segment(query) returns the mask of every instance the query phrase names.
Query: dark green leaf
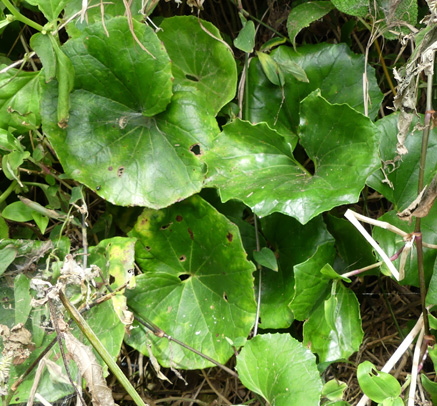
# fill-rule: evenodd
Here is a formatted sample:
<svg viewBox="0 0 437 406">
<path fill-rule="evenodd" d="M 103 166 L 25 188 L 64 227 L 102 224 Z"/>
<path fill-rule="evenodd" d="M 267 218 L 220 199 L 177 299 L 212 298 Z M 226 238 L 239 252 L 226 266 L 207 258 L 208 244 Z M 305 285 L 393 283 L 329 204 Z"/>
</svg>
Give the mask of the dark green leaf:
<svg viewBox="0 0 437 406">
<path fill-rule="evenodd" d="M 270 405 L 281 406 L 317 406 L 319 402 L 322 386 L 316 364 L 314 355 L 299 342 L 287 334 L 268 334 L 259 335 L 247 342 L 237 357 L 237 368 L 239 376 L 243 384 L 252 391 L 261 395 Z"/>
<path fill-rule="evenodd" d="M 222 200 L 226 201 L 232 198 L 241 200 L 260 216 L 264 216 L 274 212 L 281 212 L 295 218 L 304 223 L 319 214 L 341 204 L 356 202 L 368 176 L 379 167 L 377 148 L 378 131 L 370 120 L 346 105 L 332 105 L 315 92 L 302 101 L 300 135 L 301 143 L 309 157 L 313 160 L 316 174 L 312 175 L 293 159 L 290 145 L 276 132 L 264 124 L 254 126 L 249 123 L 237 120 L 226 126 L 215 142 L 214 148 L 205 154 L 209 169 L 209 184 L 219 188 Z"/>
<path fill-rule="evenodd" d="M 287 28 L 289 37 L 295 47 L 295 39 L 299 32 L 304 28 L 309 26 L 313 22 L 323 17 L 331 11 L 334 7 L 330 1 L 311 1 L 304 3 L 300 4 L 292 9 L 288 17 L 287 22 Z"/>
<path fill-rule="evenodd" d="M 265 75 L 269 80 L 273 84 L 277 86 L 282 86 L 284 83 L 284 76 L 278 65 L 274 59 L 269 55 L 263 52 L 257 52 L 257 55 L 262 68 Z"/>
<path fill-rule="evenodd" d="M 306 96 L 316 89 L 320 89 L 323 97 L 330 103 L 346 103 L 353 108 L 364 113 L 363 94 L 363 88 L 364 56 L 353 54 L 345 44 L 334 45 L 324 44 L 302 46 L 296 52 L 291 48 L 282 46 L 272 51 L 271 56 L 280 67 L 283 72 L 286 86 L 282 89 L 274 85 L 267 79 L 259 62 L 256 58 L 252 58 L 248 74 L 248 93 L 247 107 L 249 115 L 244 117 L 254 123 L 261 122 L 266 122 L 271 126 L 275 126 L 281 133 L 286 134 L 296 130 L 299 124 L 299 104 Z M 367 66 L 367 77 L 369 81 L 369 95 L 371 102 L 369 106 L 369 115 L 372 119 L 376 117 L 383 96 L 377 84 L 373 67 Z M 289 73 L 283 68 L 291 62 L 300 66 L 307 76 L 309 83 L 305 83 L 296 79 L 294 75 Z"/>
<path fill-rule="evenodd" d="M 247 261 L 237 227 L 197 195 L 169 208 L 157 211 L 146 209 L 140 217 L 130 235 L 137 238 L 136 259 L 144 273 L 136 278 L 137 288 L 126 292 L 129 305 L 140 317 L 149 319 L 169 335 L 185 342 L 220 362 L 225 363 L 234 352 L 225 337 L 233 339 L 247 336 L 254 323 L 255 305 L 252 274 L 255 265 Z M 170 343 L 164 338 L 160 339 L 150 334 L 146 335 L 142 328 L 135 328 L 128 340 L 129 345 L 148 355 L 147 343 L 151 342 L 154 356 L 165 366 L 176 365 L 181 368 L 194 369 L 212 366 L 209 362 L 187 350 Z"/>
</svg>

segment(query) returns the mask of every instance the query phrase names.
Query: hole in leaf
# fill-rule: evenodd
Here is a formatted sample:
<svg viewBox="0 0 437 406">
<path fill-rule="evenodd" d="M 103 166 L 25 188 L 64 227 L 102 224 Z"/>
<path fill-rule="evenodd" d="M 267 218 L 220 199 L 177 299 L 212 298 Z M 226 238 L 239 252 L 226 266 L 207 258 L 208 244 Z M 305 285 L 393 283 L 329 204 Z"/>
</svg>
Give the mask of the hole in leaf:
<svg viewBox="0 0 437 406">
<path fill-rule="evenodd" d="M 229 242 L 232 242 L 233 238 L 233 234 L 229 232 L 228 233 L 226 237 Z"/>
<path fill-rule="evenodd" d="M 172 223 L 170 223 L 165 225 L 164 225 L 160 227 L 161 230 L 165 230 L 169 228 Z"/>
<path fill-rule="evenodd" d="M 124 174 L 125 168 L 126 167 L 120 166 L 117 170 L 117 176 L 120 177 Z"/>
<path fill-rule="evenodd" d="M 199 82 L 199 78 L 195 76 L 188 74 L 185 75 L 186 79 L 191 80 L 189 81 Z"/>
<path fill-rule="evenodd" d="M 145 249 L 148 251 L 150 251 L 151 247 L 150 249 L 150 246 L 145 246 Z"/>
<path fill-rule="evenodd" d="M 115 277 L 111 275 L 110 274 L 109 280 L 109 284 L 113 284 L 115 281 Z"/>
<path fill-rule="evenodd" d="M 191 275 L 189 274 L 181 274 L 178 276 L 181 281 L 184 281 L 190 278 Z"/>
<path fill-rule="evenodd" d="M 183 217 L 179 215 L 176 216 L 176 221 L 179 222 L 181 222 L 183 219 Z"/>
<path fill-rule="evenodd" d="M 199 144 L 195 144 L 190 147 L 190 152 L 191 152 L 195 155 L 197 156 L 202 155 L 202 152 L 200 148 Z"/>
<path fill-rule="evenodd" d="M 184 262 L 186 260 L 186 256 L 184 255 L 183 255 L 179 257 L 179 261 L 182 262 Z"/>
<path fill-rule="evenodd" d="M 223 298 L 227 303 L 228 301 L 228 299 L 225 291 L 223 294 Z"/>
</svg>

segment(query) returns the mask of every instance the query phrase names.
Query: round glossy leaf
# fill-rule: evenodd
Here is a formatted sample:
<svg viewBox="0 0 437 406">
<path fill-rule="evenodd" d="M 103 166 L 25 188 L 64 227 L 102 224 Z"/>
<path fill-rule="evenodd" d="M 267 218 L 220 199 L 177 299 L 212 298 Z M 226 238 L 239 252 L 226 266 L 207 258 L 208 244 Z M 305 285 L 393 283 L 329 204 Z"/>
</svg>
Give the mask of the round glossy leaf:
<svg viewBox="0 0 437 406">
<path fill-rule="evenodd" d="M 282 133 L 286 134 L 297 129 L 299 122 L 299 103 L 314 90 L 320 89 L 323 97 L 331 103 L 346 103 L 351 107 L 363 113 L 364 109 L 363 98 L 363 88 L 364 56 L 353 54 L 345 44 L 334 45 L 324 44 L 302 46 L 295 51 L 291 48 L 282 46 L 272 51 L 271 56 L 284 73 L 285 83 L 283 88 L 273 85 L 267 78 L 258 60 L 253 58 L 250 65 L 248 76 L 248 88 L 249 96 L 247 101 L 249 114 L 246 118 L 255 123 L 266 122 Z M 373 68 L 368 65 L 369 94 L 371 102 L 369 106 L 369 115 L 372 119 L 376 117 L 383 96 L 377 84 Z M 286 68 L 290 61 L 300 66 L 305 72 L 310 83 L 307 83 L 297 80 L 293 74 L 286 72 Z"/>
<path fill-rule="evenodd" d="M 204 99 L 206 106 L 215 116 L 223 106 L 234 98 L 237 84 L 237 72 L 234 58 L 229 48 L 221 41 L 221 35 L 217 28 L 210 23 L 193 16 L 179 16 L 166 19 L 162 22 L 158 36 L 163 41 L 172 62 L 172 71 L 174 75 L 174 91 L 189 91 Z"/>
<path fill-rule="evenodd" d="M 156 211 L 147 209 L 142 213 L 130 235 L 137 238 L 136 260 L 145 273 L 136 278 L 136 289 L 126 292 L 129 306 L 142 318 L 151 320 L 169 335 L 182 341 L 224 364 L 234 352 L 225 338 L 234 339 L 247 336 L 253 326 L 255 315 L 255 305 L 252 274 L 255 265 L 247 261 L 237 227 L 197 195 L 166 209 Z M 147 343 L 151 340 L 153 353 L 163 366 L 175 365 L 181 368 L 191 369 L 204 368 L 213 364 L 164 338 L 160 339 L 149 333 L 147 337 L 141 328 L 135 328 L 127 342 L 142 353 L 148 353 Z"/>
<path fill-rule="evenodd" d="M 215 145 L 206 155 L 209 171 L 209 185 L 219 188 L 222 200 L 226 201 L 233 198 L 241 200 L 260 216 L 265 216 L 274 212 L 280 212 L 295 218 L 304 224 L 317 215 L 339 205 L 356 202 L 367 178 L 380 165 L 377 148 L 378 131 L 370 120 L 346 105 L 333 105 L 328 102 L 315 91 L 302 102 L 301 111 L 300 142 L 315 165 L 315 172 L 312 176 L 293 158 L 290 145 L 275 131 L 265 124 L 253 125 L 247 122 L 236 120 L 227 126 L 215 141 Z"/>
<path fill-rule="evenodd" d="M 270 405 L 281 406 L 315 406 L 319 404 L 322 387 L 314 355 L 299 342 L 287 334 L 268 334 L 257 336 L 246 343 L 241 352 L 237 357 L 237 370 L 242 383 L 250 390 L 261 395 Z"/>
</svg>

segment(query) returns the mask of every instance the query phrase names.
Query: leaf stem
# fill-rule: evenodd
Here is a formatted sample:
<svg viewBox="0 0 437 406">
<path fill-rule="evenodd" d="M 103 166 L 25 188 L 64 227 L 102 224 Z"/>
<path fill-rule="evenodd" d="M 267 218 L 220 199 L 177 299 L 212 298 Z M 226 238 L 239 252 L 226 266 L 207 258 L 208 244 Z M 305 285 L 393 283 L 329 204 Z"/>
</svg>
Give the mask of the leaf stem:
<svg viewBox="0 0 437 406">
<path fill-rule="evenodd" d="M 61 289 L 59 292 L 59 297 L 65 308 L 81 330 L 99 354 L 120 383 L 138 406 L 147 406 L 127 378 L 118 366 L 112 357 L 100 341 L 94 332 L 89 326 L 74 306 L 69 301 Z"/>
<path fill-rule="evenodd" d="M 426 108 L 422 141 L 419 169 L 418 190 L 418 194 L 422 191 L 424 184 L 427 151 L 429 138 L 431 119 L 434 113 L 432 109 L 433 73 L 432 72 L 427 75 L 427 95 Z M 426 288 L 423 259 L 423 250 L 421 226 L 421 218 L 416 217 L 415 228 L 415 241 L 417 253 L 418 274 L 420 287 L 422 311 L 424 315 L 424 324 L 425 334 L 429 336 L 429 327 L 428 312 L 426 306 Z M 435 54 L 433 51 L 432 57 L 434 65 L 434 58 Z"/>
<path fill-rule="evenodd" d="M 9 186 L 0 196 L 0 204 L 2 204 L 13 191 L 17 185 L 18 184 L 16 180 L 13 180 Z"/>
<path fill-rule="evenodd" d="M 16 19 L 17 20 L 41 32 L 43 30 L 43 26 L 29 19 L 23 15 L 19 12 L 17 10 L 9 0 L 2 0 L 3 3 Z"/>
<path fill-rule="evenodd" d="M 254 330 L 254 334 L 253 332 L 254 337 L 257 335 L 259 322 L 260 310 L 261 303 L 262 281 L 262 266 L 258 264 L 257 263 L 258 275 L 258 287 L 257 304 L 255 321 Z M 256 214 L 254 214 L 254 225 L 255 231 L 256 245 L 256 249 L 259 253 L 260 249 L 260 245 L 258 231 L 258 223 Z"/>
</svg>

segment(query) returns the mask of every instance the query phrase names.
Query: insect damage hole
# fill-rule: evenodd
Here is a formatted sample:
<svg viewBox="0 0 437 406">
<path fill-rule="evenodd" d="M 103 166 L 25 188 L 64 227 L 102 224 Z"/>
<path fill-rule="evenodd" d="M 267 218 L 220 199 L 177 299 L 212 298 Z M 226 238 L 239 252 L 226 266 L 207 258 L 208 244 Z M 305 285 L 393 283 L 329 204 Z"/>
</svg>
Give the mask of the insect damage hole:
<svg viewBox="0 0 437 406">
<path fill-rule="evenodd" d="M 124 166 L 120 166 L 117 170 L 117 175 L 118 177 L 122 177 L 122 175 L 123 175 L 125 171 L 125 167 Z"/>
<path fill-rule="evenodd" d="M 179 257 L 179 261 L 182 262 L 186 261 L 186 256 L 184 255 L 182 255 Z"/>
<path fill-rule="evenodd" d="M 185 75 L 186 79 L 191 80 L 189 81 L 199 82 L 199 78 L 193 75 L 187 74 Z"/>
<path fill-rule="evenodd" d="M 184 281 L 189 279 L 192 276 L 189 274 L 182 274 L 178 275 L 178 276 L 180 280 L 180 281 Z"/>
<path fill-rule="evenodd" d="M 195 144 L 191 146 L 189 150 L 190 150 L 190 152 L 197 156 L 203 155 L 203 153 L 201 149 L 199 144 Z"/>
<path fill-rule="evenodd" d="M 228 302 L 228 298 L 226 294 L 226 292 L 224 292 L 223 295 L 223 299 L 227 302 Z"/>
</svg>

